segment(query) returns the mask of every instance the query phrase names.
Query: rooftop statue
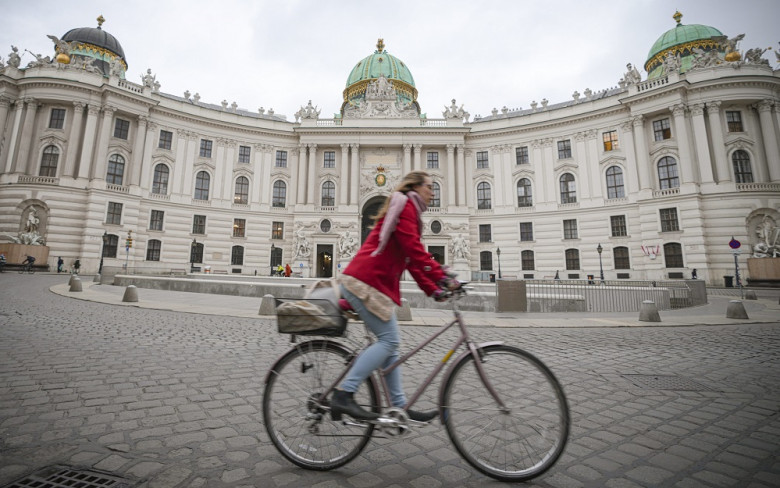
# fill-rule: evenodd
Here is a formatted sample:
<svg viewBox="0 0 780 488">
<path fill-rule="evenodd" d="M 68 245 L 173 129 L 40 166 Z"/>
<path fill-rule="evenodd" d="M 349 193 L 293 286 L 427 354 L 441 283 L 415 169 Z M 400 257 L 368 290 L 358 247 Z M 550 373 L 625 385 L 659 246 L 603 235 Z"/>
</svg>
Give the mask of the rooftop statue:
<svg viewBox="0 0 780 488">
<path fill-rule="evenodd" d="M 463 103 L 459 109 L 456 105 L 456 100 L 452 98 L 452 103 L 450 107 L 445 106 L 445 109 L 443 113 L 443 116 L 448 119 L 459 119 L 468 121 L 470 114 L 463 110 Z"/>
<path fill-rule="evenodd" d="M 763 49 L 759 47 L 747 50 L 744 57 L 746 63 L 757 64 L 769 65 L 769 61 L 762 58 L 763 53 L 767 51 L 770 48 Z"/>
<path fill-rule="evenodd" d="M 638 70 L 631 63 L 627 63 L 626 68 L 627 66 L 627 71 L 623 78 L 628 85 L 636 84 L 641 82 L 641 76 Z"/>
<path fill-rule="evenodd" d="M 14 68 L 18 68 L 21 62 L 21 58 L 18 52 L 18 48 L 12 45 L 12 52 L 8 56 L 8 60 L 7 65 Z"/>
<path fill-rule="evenodd" d="M 679 72 L 680 66 L 681 65 L 679 55 L 675 56 L 672 52 L 667 52 L 663 64 L 664 68 L 664 72 L 667 74 L 677 72 Z"/>
</svg>

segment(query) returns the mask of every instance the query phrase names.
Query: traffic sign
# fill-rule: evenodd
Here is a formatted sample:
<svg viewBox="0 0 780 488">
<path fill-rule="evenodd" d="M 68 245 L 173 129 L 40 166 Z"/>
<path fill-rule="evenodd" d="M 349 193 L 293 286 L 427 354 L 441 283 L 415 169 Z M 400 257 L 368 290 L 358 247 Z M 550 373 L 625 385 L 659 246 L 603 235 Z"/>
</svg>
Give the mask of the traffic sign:
<svg viewBox="0 0 780 488">
<path fill-rule="evenodd" d="M 731 241 L 730 239 L 729 246 L 733 249 L 737 249 L 741 247 L 741 243 L 732 236 Z"/>
</svg>

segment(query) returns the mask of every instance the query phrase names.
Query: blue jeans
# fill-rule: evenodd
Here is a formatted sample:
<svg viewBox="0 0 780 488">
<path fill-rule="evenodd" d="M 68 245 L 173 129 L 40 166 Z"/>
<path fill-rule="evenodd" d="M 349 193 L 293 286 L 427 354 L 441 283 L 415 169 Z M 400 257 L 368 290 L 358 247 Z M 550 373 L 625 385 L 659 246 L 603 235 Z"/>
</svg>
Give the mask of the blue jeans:
<svg viewBox="0 0 780 488">
<path fill-rule="evenodd" d="M 400 333 L 395 311 L 389 321 L 384 321 L 367 310 L 359 298 L 341 286 L 342 296 L 346 299 L 378 340 L 361 352 L 339 388 L 348 392 L 356 392 L 363 381 L 376 369 L 388 367 L 399 358 L 398 350 L 400 343 Z M 406 403 L 406 398 L 403 390 L 400 366 L 385 377 L 392 405 L 396 407 L 403 407 Z"/>
</svg>

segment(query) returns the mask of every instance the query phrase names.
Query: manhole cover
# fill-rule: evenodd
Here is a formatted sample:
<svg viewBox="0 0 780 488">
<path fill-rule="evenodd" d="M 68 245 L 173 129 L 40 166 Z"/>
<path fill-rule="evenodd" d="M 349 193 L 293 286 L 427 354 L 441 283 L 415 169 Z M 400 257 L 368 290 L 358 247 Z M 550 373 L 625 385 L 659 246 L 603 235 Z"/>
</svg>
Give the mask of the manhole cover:
<svg viewBox="0 0 780 488">
<path fill-rule="evenodd" d="M 718 391 L 711 388 L 691 380 L 687 378 L 673 375 L 652 375 L 624 374 L 623 377 L 631 382 L 638 387 L 646 389 L 665 390 L 690 391 Z"/>
<path fill-rule="evenodd" d="M 5 486 L 4 488 L 25 488 L 29 487 L 42 488 L 103 488 L 107 487 L 116 488 L 130 488 L 131 485 L 125 480 L 121 478 L 93 471 L 80 470 L 59 466 L 52 466 L 41 470 L 28 476 L 21 480 L 17 481 Z"/>
</svg>

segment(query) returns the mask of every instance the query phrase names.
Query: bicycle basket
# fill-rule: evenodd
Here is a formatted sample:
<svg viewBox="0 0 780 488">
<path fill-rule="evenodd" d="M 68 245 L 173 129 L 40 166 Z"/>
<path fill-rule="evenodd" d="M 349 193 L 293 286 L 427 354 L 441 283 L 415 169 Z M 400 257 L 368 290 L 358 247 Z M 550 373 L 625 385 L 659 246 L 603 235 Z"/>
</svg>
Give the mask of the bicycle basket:
<svg viewBox="0 0 780 488">
<path fill-rule="evenodd" d="M 314 335 L 337 337 L 343 336 L 346 329 L 347 321 L 337 306 L 332 301 L 325 299 L 276 299 L 276 308 L 278 332 L 283 334 Z"/>
</svg>

